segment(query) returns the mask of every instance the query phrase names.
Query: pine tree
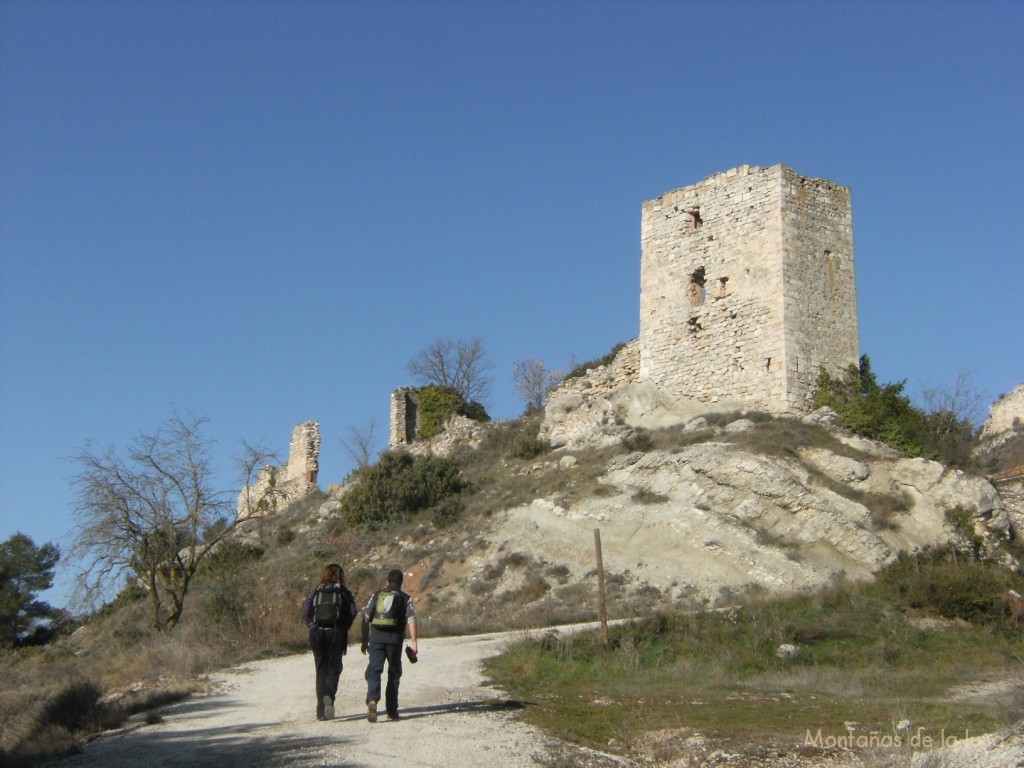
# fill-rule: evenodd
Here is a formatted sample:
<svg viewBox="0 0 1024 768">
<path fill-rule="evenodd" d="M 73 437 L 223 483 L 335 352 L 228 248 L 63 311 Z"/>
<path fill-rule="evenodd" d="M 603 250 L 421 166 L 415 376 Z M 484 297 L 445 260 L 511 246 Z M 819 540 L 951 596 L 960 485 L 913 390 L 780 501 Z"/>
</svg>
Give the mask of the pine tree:
<svg viewBox="0 0 1024 768">
<path fill-rule="evenodd" d="M 56 617 L 60 612 L 44 601 L 37 600 L 37 594 L 52 587 L 55 566 L 60 558 L 59 547 L 49 542 L 37 547 L 30 537 L 18 532 L 0 544 L 0 643 L 9 648 L 31 633 L 39 621 Z"/>
</svg>

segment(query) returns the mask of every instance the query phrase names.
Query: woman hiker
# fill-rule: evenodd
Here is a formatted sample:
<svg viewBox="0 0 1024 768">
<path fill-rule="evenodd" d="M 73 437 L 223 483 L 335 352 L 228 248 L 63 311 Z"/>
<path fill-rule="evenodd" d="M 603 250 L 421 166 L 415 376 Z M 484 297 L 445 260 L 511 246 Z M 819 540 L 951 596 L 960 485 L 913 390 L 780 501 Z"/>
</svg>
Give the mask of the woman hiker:
<svg viewBox="0 0 1024 768">
<path fill-rule="evenodd" d="M 328 720 L 334 718 L 334 703 L 343 666 L 342 658 L 347 650 L 349 628 L 358 612 L 353 595 L 344 585 L 344 571 L 338 563 L 331 563 L 324 568 L 319 585 L 307 596 L 302 609 L 302 618 L 309 630 L 309 641 L 315 661 L 316 715 L 318 720 Z"/>
</svg>

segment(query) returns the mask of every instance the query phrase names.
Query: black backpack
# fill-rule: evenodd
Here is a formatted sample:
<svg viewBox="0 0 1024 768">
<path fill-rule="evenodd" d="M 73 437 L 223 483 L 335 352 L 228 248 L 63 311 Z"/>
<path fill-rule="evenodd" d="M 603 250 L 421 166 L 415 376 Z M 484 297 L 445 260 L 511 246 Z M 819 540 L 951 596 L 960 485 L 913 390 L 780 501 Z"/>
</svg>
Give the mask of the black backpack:
<svg viewBox="0 0 1024 768">
<path fill-rule="evenodd" d="M 340 621 L 345 610 L 345 617 L 351 616 L 347 611 L 348 607 L 344 598 L 343 588 L 338 585 L 326 585 L 317 588 L 313 598 L 313 619 L 316 625 L 322 628 L 344 628 L 344 623 Z"/>
</svg>

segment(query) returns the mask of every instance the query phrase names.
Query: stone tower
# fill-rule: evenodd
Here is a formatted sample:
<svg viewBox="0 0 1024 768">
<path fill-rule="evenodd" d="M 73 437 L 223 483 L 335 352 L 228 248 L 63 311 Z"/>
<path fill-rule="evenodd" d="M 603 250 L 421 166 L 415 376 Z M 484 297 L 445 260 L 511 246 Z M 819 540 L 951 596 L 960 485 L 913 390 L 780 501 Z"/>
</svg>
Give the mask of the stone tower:
<svg viewBox="0 0 1024 768">
<path fill-rule="evenodd" d="M 269 464 L 261 468 L 253 484 L 242 489 L 237 502 L 236 515 L 240 517 L 272 514 L 293 502 L 309 495 L 318 490 L 317 480 L 319 467 L 318 460 L 321 443 L 319 423 L 315 421 L 307 421 L 295 426 L 291 435 L 288 460 L 280 469 Z"/>
<path fill-rule="evenodd" d="M 317 487 L 318 459 L 321 442 L 319 423 L 315 421 L 306 421 L 296 426 L 292 431 L 289 450 L 289 459 L 282 469 L 281 482 L 290 484 L 299 490 L 299 494 L 307 494 Z"/>
<path fill-rule="evenodd" d="M 765 168 L 743 166 L 646 202 L 642 211 L 642 239 L 639 381 L 652 383 L 670 395 L 707 403 L 734 404 L 776 412 L 807 412 L 821 365 L 834 372 L 859 361 L 850 190 L 829 181 L 802 177 L 783 164 Z"/>
<path fill-rule="evenodd" d="M 393 449 L 397 447 L 410 444 L 415 440 L 418 429 L 418 409 L 419 403 L 418 390 L 412 387 L 402 387 L 392 392 L 390 407 L 390 435 L 389 448 Z"/>
</svg>

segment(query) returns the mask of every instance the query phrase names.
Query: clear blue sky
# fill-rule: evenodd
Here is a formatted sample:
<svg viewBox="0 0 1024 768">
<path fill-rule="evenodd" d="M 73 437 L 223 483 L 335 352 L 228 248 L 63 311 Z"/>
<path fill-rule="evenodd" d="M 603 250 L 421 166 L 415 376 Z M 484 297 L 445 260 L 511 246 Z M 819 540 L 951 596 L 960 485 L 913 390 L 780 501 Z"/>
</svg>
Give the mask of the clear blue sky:
<svg viewBox="0 0 1024 768">
<path fill-rule="evenodd" d="M 72 523 L 71 456 L 87 442 L 120 447 L 164 422 L 174 407 L 206 417 L 223 465 L 241 438 L 286 452 L 291 428 L 309 418 L 322 423 L 321 486 L 340 481 L 352 466 L 339 438 L 375 419 L 380 447 L 387 441 L 389 393 L 410 382 L 405 364 L 436 337 L 482 338 L 496 368 L 489 413 L 500 419 L 521 413 L 510 384 L 513 361 L 532 356 L 555 368 L 598 357 L 638 334 L 641 202 L 739 165 L 787 164 L 803 175 L 831 179 L 852 189 L 861 346 L 883 382 L 905 379 L 912 397 L 927 386 L 950 386 L 961 371 L 989 403 L 1024 380 L 1021 244 L 1024 240 L 1024 3 L 1016 2 L 335 2 L 59 2 L 3 0 L 0 9 L 0 460 L 4 475 L 0 541 L 16 531 L 66 546 Z"/>
</svg>

